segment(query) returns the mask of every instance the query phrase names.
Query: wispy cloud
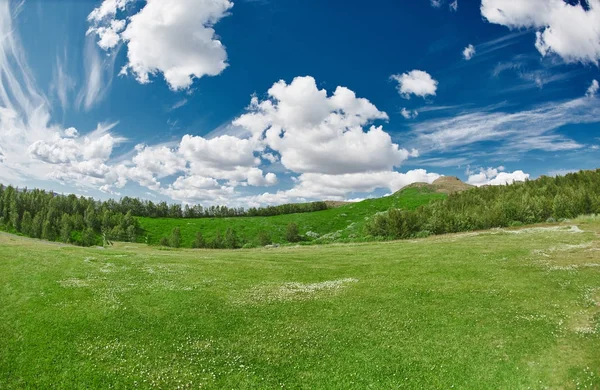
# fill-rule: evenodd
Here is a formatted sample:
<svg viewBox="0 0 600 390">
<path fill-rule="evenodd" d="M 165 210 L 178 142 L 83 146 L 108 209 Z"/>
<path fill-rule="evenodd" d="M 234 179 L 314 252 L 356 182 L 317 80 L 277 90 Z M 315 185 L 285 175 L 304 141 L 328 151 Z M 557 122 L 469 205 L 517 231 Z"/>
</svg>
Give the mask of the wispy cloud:
<svg viewBox="0 0 600 390">
<path fill-rule="evenodd" d="M 184 98 L 185 99 L 180 100 L 171 106 L 170 111 L 173 111 L 184 106 L 188 103 L 188 100 Z"/>
<path fill-rule="evenodd" d="M 499 153 L 522 153 L 532 150 L 553 151 L 578 149 L 585 146 L 557 132 L 560 127 L 570 124 L 595 123 L 600 121 L 600 99 L 583 97 L 574 100 L 548 103 L 528 110 L 517 112 L 504 112 L 492 109 L 471 110 L 458 115 L 429 120 L 413 125 L 412 133 L 415 138 L 416 146 L 421 152 L 432 151 L 445 151 L 463 148 L 473 149 L 478 144 L 484 142 L 496 142 L 495 148 L 490 148 Z"/>
<path fill-rule="evenodd" d="M 64 112 L 70 105 L 70 94 L 75 86 L 75 82 L 69 74 L 67 69 L 68 57 L 66 47 L 62 56 L 58 55 L 56 57 L 56 63 L 53 72 L 53 77 L 50 86 L 50 93 L 54 95 L 58 100 L 63 111 Z"/>
<path fill-rule="evenodd" d="M 108 56 L 102 55 L 95 42 L 95 36 L 89 33 L 85 41 L 84 54 L 84 59 L 85 79 L 77 97 L 77 107 L 88 111 L 96 104 L 102 101 L 111 86 L 114 73 L 115 61 L 119 50 L 119 46 Z"/>
</svg>

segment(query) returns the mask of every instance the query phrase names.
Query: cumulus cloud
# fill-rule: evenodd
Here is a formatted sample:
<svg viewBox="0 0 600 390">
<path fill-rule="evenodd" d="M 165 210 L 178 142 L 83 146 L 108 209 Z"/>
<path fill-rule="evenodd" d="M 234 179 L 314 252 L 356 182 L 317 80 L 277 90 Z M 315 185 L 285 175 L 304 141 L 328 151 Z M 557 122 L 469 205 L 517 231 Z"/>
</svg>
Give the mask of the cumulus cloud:
<svg viewBox="0 0 600 390">
<path fill-rule="evenodd" d="M 462 54 L 465 60 L 469 60 L 475 55 L 476 51 L 475 47 L 471 44 L 470 44 L 463 50 Z"/>
<path fill-rule="evenodd" d="M 504 172 L 504 167 L 501 166 L 497 168 L 480 169 L 479 173 L 475 173 L 470 172 L 467 183 L 477 186 L 490 185 L 504 185 L 511 184 L 515 182 L 522 182 L 529 179 L 530 175 L 520 170 L 515 171 L 511 173 L 507 172 Z"/>
<path fill-rule="evenodd" d="M 389 78 L 398 82 L 397 88 L 400 94 L 406 99 L 410 99 L 410 95 L 414 95 L 420 97 L 435 96 L 437 91 L 438 81 L 434 80 L 427 72 L 419 70 L 413 70 L 407 73 L 393 75 Z"/>
<path fill-rule="evenodd" d="M 236 119 L 232 124 L 243 128 L 260 139 L 269 147 L 280 155 L 280 161 L 287 169 L 299 173 L 311 173 L 340 174 L 388 170 L 398 166 L 415 152 L 406 150 L 393 143 L 389 134 L 384 131 L 382 126 L 370 125 L 374 120 L 388 120 L 387 114 L 380 111 L 366 99 L 357 97 L 353 91 L 344 87 L 337 87 L 331 96 L 326 91 L 318 89 L 314 77 L 296 77 L 289 85 L 283 81 L 276 82 L 267 92 L 268 98 L 263 101 L 253 98 L 249 108 L 249 112 Z"/>
<path fill-rule="evenodd" d="M 586 96 L 591 98 L 595 97 L 600 88 L 599 82 L 598 81 L 594 79 L 589 87 L 586 92 Z"/>
<path fill-rule="evenodd" d="M 413 119 L 417 117 L 418 115 L 418 111 L 416 110 L 410 110 L 406 108 L 402 108 L 400 112 L 401 115 L 406 119 Z"/>
<path fill-rule="evenodd" d="M 481 7 L 481 15 L 492 23 L 503 25 L 512 29 L 527 28 L 537 29 L 535 46 L 543 56 L 553 53 L 558 55 L 568 62 L 593 63 L 597 65 L 600 57 L 600 0 L 587 0 L 588 9 L 578 2 L 574 5 L 561 0 L 532 0 L 524 1 L 502 0 L 482 0 Z"/>
<path fill-rule="evenodd" d="M 128 62 L 122 70 L 122 74 L 132 73 L 141 84 L 150 82 L 150 76 L 161 73 L 172 90 L 188 89 L 192 85 L 194 78 L 219 75 L 227 66 L 227 54 L 213 27 L 221 19 L 226 16 L 234 4 L 228 0 L 148 0 L 143 8 L 136 14 L 126 19 L 119 19 L 117 15 L 119 11 L 123 11 L 131 0 L 103 0 L 105 1 L 88 16 L 91 26 L 88 32 L 99 35 L 98 45 L 105 50 L 113 49 L 121 42 L 126 43 Z"/>
</svg>

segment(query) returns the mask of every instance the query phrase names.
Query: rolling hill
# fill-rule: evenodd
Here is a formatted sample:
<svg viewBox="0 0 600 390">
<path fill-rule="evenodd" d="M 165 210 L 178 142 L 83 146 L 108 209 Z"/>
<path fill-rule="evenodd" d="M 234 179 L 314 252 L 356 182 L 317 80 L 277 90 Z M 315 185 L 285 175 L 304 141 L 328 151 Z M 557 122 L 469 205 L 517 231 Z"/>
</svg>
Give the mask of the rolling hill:
<svg viewBox="0 0 600 390">
<path fill-rule="evenodd" d="M 365 221 L 374 214 L 385 211 L 391 208 L 413 209 L 437 199 L 441 199 L 447 196 L 445 192 L 436 190 L 443 187 L 450 193 L 450 187 L 445 188 L 442 182 L 435 186 L 416 186 L 402 190 L 389 196 L 342 205 L 322 211 L 266 217 L 198 218 L 200 219 L 139 218 L 140 224 L 144 232 L 141 242 L 157 245 L 162 237 L 168 237 L 175 226 L 181 228 L 182 246 L 190 247 L 197 232 L 201 232 L 206 239 L 211 240 L 216 236 L 217 232 L 224 234 L 227 228 L 232 228 L 243 241 L 257 245 L 259 232 L 263 231 L 269 233 L 274 243 L 283 243 L 287 225 L 292 222 L 297 224 L 301 235 L 309 234 L 321 242 L 342 241 L 350 239 L 358 241 L 363 234 Z"/>
</svg>

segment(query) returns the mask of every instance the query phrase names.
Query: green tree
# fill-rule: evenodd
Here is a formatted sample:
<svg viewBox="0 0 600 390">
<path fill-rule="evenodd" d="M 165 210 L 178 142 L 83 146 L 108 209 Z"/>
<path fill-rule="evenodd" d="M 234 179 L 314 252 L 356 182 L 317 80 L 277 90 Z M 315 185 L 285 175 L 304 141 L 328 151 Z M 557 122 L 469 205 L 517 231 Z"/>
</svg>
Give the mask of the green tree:
<svg viewBox="0 0 600 390">
<path fill-rule="evenodd" d="M 29 211 L 25 211 L 21 222 L 21 232 L 26 235 L 29 236 L 34 237 L 33 230 L 33 219 L 30 212 Z"/>
<path fill-rule="evenodd" d="M 31 229 L 31 236 L 35 238 L 41 238 L 42 234 L 43 224 L 43 222 L 41 214 L 36 214 L 33 219 Z"/>
<path fill-rule="evenodd" d="M 292 222 L 287 225 L 285 237 L 288 242 L 293 243 L 300 241 L 299 229 L 297 224 Z"/>
<path fill-rule="evenodd" d="M 160 240 L 159 244 L 166 247 L 170 246 L 169 239 L 166 237 L 162 237 Z"/>
<path fill-rule="evenodd" d="M 48 219 L 46 219 L 43 223 L 42 229 L 41 238 L 49 241 L 53 241 L 56 240 L 57 233 L 56 232 L 56 228 L 52 221 Z"/>
<path fill-rule="evenodd" d="M 203 236 L 202 232 L 197 232 L 195 238 L 194 242 L 192 244 L 192 248 L 205 248 L 206 246 L 206 242 Z"/>
<path fill-rule="evenodd" d="M 227 228 L 225 235 L 224 243 L 225 247 L 229 249 L 233 249 L 238 248 L 239 242 L 237 235 L 234 229 L 230 228 Z"/>
<path fill-rule="evenodd" d="M 137 235 L 136 228 L 134 225 L 129 225 L 126 230 L 127 238 L 128 241 L 131 242 L 136 242 Z"/>
<path fill-rule="evenodd" d="M 81 241 L 82 246 L 86 246 L 87 247 L 95 245 L 97 240 L 96 239 L 96 235 L 93 229 L 89 227 L 83 231 Z"/>
<path fill-rule="evenodd" d="M 72 228 L 72 224 L 71 219 L 68 214 L 64 213 L 62 216 L 60 224 L 60 237 L 61 241 L 67 243 L 69 242 L 71 238 Z"/>
<path fill-rule="evenodd" d="M 269 245 L 272 244 L 272 240 L 270 234 L 265 231 L 260 231 L 258 234 L 258 240 L 260 245 L 263 246 Z"/>
<path fill-rule="evenodd" d="M 211 244 L 211 247 L 215 249 L 222 249 L 224 246 L 224 240 L 220 230 L 217 230 L 216 234 Z"/>
<path fill-rule="evenodd" d="M 175 227 L 172 231 L 169 240 L 170 247 L 179 248 L 181 243 L 181 232 L 179 227 Z"/>
</svg>

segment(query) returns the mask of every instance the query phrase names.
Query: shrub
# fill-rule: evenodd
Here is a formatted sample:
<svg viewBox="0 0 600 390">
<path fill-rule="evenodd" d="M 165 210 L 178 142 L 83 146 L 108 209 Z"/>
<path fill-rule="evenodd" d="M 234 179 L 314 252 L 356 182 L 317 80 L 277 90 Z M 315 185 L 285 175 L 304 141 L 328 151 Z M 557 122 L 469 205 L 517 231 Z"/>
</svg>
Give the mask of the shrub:
<svg viewBox="0 0 600 390">
<path fill-rule="evenodd" d="M 285 237 L 287 241 L 292 243 L 300 241 L 299 231 L 298 226 L 297 224 L 292 222 L 287 225 Z"/>
<path fill-rule="evenodd" d="M 231 249 L 235 249 L 238 248 L 239 242 L 236 232 L 231 228 L 227 228 L 225 235 L 224 244 L 225 248 Z"/>
<path fill-rule="evenodd" d="M 169 245 L 169 239 L 166 237 L 162 237 L 160 240 L 160 245 L 163 246 L 168 247 Z"/>
<path fill-rule="evenodd" d="M 201 232 L 197 232 L 195 238 L 194 242 L 192 244 L 192 248 L 205 248 L 206 246 L 206 242 Z"/>
<path fill-rule="evenodd" d="M 272 240 L 270 234 L 264 231 L 260 231 L 258 234 L 258 241 L 260 246 L 264 246 L 272 244 Z"/>
<path fill-rule="evenodd" d="M 317 232 L 308 231 L 306 234 L 306 236 L 312 239 L 316 239 L 320 237 L 320 234 L 316 233 Z"/>
<path fill-rule="evenodd" d="M 179 248 L 181 243 L 181 235 L 180 228 L 178 227 L 174 227 L 172 231 L 169 241 L 170 246 L 174 248 Z"/>
<path fill-rule="evenodd" d="M 211 248 L 216 249 L 220 249 L 224 248 L 224 240 L 222 235 L 220 231 L 218 230 L 215 237 L 210 245 Z"/>
<path fill-rule="evenodd" d="M 424 230 L 417 232 L 414 236 L 414 238 L 425 238 L 431 236 L 431 232 L 430 232 L 426 230 Z"/>
<path fill-rule="evenodd" d="M 93 229 L 89 227 L 84 230 L 82 235 L 81 238 L 81 242 L 82 246 L 86 246 L 87 247 L 92 246 L 96 244 L 96 235 Z"/>
</svg>

